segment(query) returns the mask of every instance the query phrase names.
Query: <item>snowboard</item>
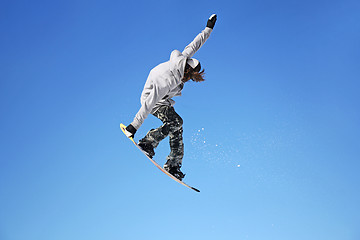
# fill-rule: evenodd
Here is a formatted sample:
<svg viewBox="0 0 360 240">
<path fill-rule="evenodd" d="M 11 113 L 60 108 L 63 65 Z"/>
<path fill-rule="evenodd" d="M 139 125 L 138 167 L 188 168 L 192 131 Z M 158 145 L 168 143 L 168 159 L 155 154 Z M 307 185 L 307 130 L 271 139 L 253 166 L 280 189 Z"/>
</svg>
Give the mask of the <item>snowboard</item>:
<svg viewBox="0 0 360 240">
<path fill-rule="evenodd" d="M 155 161 L 146 154 L 138 145 L 134 140 L 133 138 L 129 138 L 133 143 L 151 162 L 160 170 L 175 181 L 190 189 L 191 189 L 197 192 L 201 192 L 199 190 L 195 188 L 190 186 L 182 181 L 181 181 L 172 175 L 163 168 Z M 126 126 L 121 123 L 120 126 L 121 129 L 124 134 L 125 134 L 125 130 Z"/>
</svg>

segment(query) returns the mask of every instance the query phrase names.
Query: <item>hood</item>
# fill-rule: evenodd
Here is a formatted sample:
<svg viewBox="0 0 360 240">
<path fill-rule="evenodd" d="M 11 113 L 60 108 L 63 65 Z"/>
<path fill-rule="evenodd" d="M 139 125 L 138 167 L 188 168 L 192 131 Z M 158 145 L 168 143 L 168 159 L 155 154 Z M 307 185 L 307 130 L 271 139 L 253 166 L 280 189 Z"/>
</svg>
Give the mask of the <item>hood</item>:
<svg viewBox="0 0 360 240">
<path fill-rule="evenodd" d="M 173 50 L 175 51 L 172 51 L 169 62 L 169 66 L 170 70 L 174 76 L 175 80 L 177 85 L 181 83 L 181 79 L 183 78 L 184 74 L 185 67 L 187 58 L 179 51 L 177 50 Z"/>
</svg>

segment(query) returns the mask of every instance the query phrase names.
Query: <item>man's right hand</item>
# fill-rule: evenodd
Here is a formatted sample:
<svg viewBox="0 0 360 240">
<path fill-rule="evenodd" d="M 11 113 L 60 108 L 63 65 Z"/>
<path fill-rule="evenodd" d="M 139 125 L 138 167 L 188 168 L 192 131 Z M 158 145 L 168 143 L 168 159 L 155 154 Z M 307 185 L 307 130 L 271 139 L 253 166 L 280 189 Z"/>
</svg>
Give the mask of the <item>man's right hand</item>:
<svg viewBox="0 0 360 240">
<path fill-rule="evenodd" d="M 129 138 L 134 138 L 134 136 L 137 130 L 130 124 L 125 128 L 125 135 Z"/>
<path fill-rule="evenodd" d="M 217 19 L 217 15 L 216 14 L 212 14 L 208 20 L 207 23 L 207 27 L 211 28 L 212 30 L 215 24 Z"/>
</svg>

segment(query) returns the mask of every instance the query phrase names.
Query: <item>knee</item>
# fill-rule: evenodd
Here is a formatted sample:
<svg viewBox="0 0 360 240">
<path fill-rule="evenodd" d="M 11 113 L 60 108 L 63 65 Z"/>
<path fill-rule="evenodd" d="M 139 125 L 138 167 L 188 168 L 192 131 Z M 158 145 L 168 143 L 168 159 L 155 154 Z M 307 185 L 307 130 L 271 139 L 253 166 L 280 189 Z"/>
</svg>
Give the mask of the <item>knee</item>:
<svg viewBox="0 0 360 240">
<path fill-rule="evenodd" d="M 170 124 L 170 130 L 171 132 L 175 132 L 181 130 L 182 128 L 183 123 L 183 119 L 179 116 L 173 120 Z"/>
<path fill-rule="evenodd" d="M 177 120 L 177 124 L 179 128 L 181 128 L 183 124 L 183 119 L 179 116 Z"/>
</svg>

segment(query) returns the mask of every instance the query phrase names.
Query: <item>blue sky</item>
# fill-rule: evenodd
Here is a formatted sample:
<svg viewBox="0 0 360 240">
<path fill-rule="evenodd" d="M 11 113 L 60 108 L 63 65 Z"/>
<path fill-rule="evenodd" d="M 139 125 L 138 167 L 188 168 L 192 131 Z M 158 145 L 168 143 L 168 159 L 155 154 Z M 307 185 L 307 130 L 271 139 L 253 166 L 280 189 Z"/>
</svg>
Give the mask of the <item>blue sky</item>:
<svg viewBox="0 0 360 240">
<path fill-rule="evenodd" d="M 360 2 L 347 0 L 337 1 L 134 1 L 14 1 L 0 2 L 0 115 L 0 240 L 141 239 L 189 239 L 294 240 L 331 239 L 354 240 L 360 238 L 359 176 L 360 134 L 359 90 L 360 62 Z M 180 185 L 155 168 L 123 135 L 119 128 L 119 123 L 129 124 L 140 107 L 139 98 L 149 71 L 158 64 L 168 60 L 172 49 L 182 50 L 205 27 L 207 19 L 213 13 L 218 14 L 218 20 L 210 38 L 196 54 L 206 72 L 206 82 L 186 84 L 182 97 L 176 98 L 175 110 L 184 118 L 185 155 L 182 169 L 187 175 L 184 181 L 202 190 L 199 194 Z M 148 130 L 161 124 L 151 115 L 136 134 L 136 140 L 145 135 Z M 169 150 L 168 143 L 165 139 L 156 150 L 155 160 L 163 165 Z"/>
</svg>

